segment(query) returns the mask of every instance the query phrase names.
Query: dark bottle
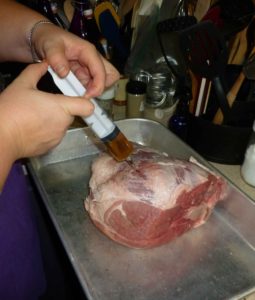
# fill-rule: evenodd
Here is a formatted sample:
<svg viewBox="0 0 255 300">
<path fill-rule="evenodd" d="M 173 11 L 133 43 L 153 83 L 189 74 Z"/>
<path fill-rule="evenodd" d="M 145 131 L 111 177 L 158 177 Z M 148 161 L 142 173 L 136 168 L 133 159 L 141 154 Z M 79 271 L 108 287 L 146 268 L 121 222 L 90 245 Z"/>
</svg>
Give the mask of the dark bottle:
<svg viewBox="0 0 255 300">
<path fill-rule="evenodd" d="M 189 89 L 184 87 L 183 90 L 182 94 L 179 95 L 179 101 L 177 105 L 175 113 L 172 116 L 169 120 L 168 124 L 168 128 L 183 140 L 186 141 L 187 139 L 188 128 L 189 116 L 189 101 L 191 96 L 190 91 Z"/>
<path fill-rule="evenodd" d="M 108 53 L 107 52 L 106 53 L 107 49 L 104 49 L 104 38 L 99 30 L 94 17 L 93 10 L 94 9 L 90 8 L 85 10 L 84 11 L 84 16 L 86 20 L 87 34 L 87 40 L 92 43 L 94 44 L 97 49 L 103 56 L 107 58 Z"/>
<path fill-rule="evenodd" d="M 46 17 L 53 23 L 63 28 L 67 28 L 66 27 L 64 23 L 61 19 L 57 13 L 56 3 L 53 3 L 49 0 L 39 0 L 38 3 L 38 8 L 39 12 L 43 14 Z M 54 12 L 53 10 L 54 7 Z"/>
<path fill-rule="evenodd" d="M 91 8 L 91 5 L 89 1 L 87 0 L 81 0 L 77 1 L 74 1 L 72 2 L 74 6 L 74 13 L 70 24 L 69 31 L 73 33 L 83 39 L 88 40 L 88 29 L 86 19 L 84 16 L 84 11 Z"/>
</svg>

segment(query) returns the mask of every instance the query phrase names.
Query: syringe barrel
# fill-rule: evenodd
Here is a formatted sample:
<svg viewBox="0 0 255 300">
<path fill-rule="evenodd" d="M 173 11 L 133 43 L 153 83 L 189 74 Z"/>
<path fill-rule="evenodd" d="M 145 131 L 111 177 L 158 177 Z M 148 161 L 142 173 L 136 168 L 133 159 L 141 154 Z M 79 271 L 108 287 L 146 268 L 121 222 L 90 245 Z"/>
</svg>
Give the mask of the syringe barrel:
<svg viewBox="0 0 255 300">
<path fill-rule="evenodd" d="M 100 107 L 94 99 L 89 99 L 94 105 L 95 108 L 93 114 L 88 117 L 83 118 L 86 123 L 90 126 L 97 136 L 101 139 L 105 137 L 113 132 L 115 125 L 108 117 L 105 113 Z M 48 67 L 48 70 L 52 76 L 55 83 L 64 95 L 69 96 L 79 96 L 81 97 L 85 95 L 86 91 L 85 87 L 81 83 L 74 74 L 70 71 L 65 78 L 61 78 L 53 71 L 51 67 Z"/>
<path fill-rule="evenodd" d="M 110 154 L 118 161 L 124 160 L 131 154 L 133 150 L 133 146 L 131 142 L 127 140 L 127 139 L 115 124 L 109 119 L 105 113 L 96 102 L 94 99 L 91 100 L 95 107 L 94 113 L 91 116 L 84 118 L 85 121 L 103 142 L 106 146 Z"/>
<path fill-rule="evenodd" d="M 116 126 L 108 117 L 101 107 L 97 104 L 96 100 L 92 99 L 90 99 L 94 106 L 94 111 L 92 115 L 83 118 L 84 120 L 91 128 L 97 135 L 100 139 L 104 139 L 105 138 L 113 132 Z"/>
<path fill-rule="evenodd" d="M 89 116 L 83 118 L 97 136 L 104 142 L 110 153 L 115 159 L 119 161 L 124 160 L 132 153 L 133 148 L 132 143 L 128 140 L 114 123 L 113 121 L 109 119 L 107 115 L 103 110 L 97 103 L 95 99 L 89 99 L 94 105 L 94 112 Z M 60 78 L 49 66 L 48 70 L 52 76 L 55 83 L 65 96 L 84 96 L 86 90 L 81 83 L 71 71 L 69 73 L 65 78 Z"/>
</svg>

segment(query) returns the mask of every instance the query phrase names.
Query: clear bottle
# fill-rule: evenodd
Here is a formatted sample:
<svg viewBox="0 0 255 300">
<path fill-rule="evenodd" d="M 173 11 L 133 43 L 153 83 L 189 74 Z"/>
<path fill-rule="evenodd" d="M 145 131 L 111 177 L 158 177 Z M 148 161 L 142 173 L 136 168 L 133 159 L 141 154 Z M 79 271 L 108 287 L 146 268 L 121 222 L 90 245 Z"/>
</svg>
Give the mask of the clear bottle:
<svg viewBox="0 0 255 300">
<path fill-rule="evenodd" d="M 38 8 L 39 12 L 43 14 L 46 17 L 53 23 L 63 28 L 67 28 L 66 27 L 64 23 L 61 19 L 56 12 L 56 3 L 54 3 L 49 0 L 39 0 L 38 3 Z"/>
<path fill-rule="evenodd" d="M 51 9 L 52 11 L 57 24 L 59 26 L 67 30 L 69 26 L 70 25 L 68 20 L 63 9 L 60 9 L 59 3 L 55 1 L 51 1 Z"/>
<path fill-rule="evenodd" d="M 175 111 L 178 103 L 177 102 L 173 105 L 169 107 L 170 106 L 158 106 L 156 107 L 151 105 L 146 102 L 145 103 L 144 114 L 144 118 L 156 121 L 160 123 L 166 127 L 168 127 L 169 123 L 169 119 L 171 118 Z"/>
<path fill-rule="evenodd" d="M 51 7 L 51 4 L 49 0 L 38 0 L 38 9 L 41 13 L 52 21 L 54 21 L 54 18 Z"/>
<path fill-rule="evenodd" d="M 92 8 L 87 8 L 89 9 L 85 9 L 83 13 L 86 20 L 87 34 L 87 40 L 93 44 L 94 44 L 98 51 L 106 58 L 107 58 L 107 53 L 105 52 L 104 43 L 104 38 L 99 30 L 94 17 L 93 10 Z"/>
<path fill-rule="evenodd" d="M 241 167 L 241 174 L 243 179 L 250 185 L 255 187 L 255 121 L 254 121 L 252 129 L 252 133 L 246 149 L 244 161 Z"/>
</svg>

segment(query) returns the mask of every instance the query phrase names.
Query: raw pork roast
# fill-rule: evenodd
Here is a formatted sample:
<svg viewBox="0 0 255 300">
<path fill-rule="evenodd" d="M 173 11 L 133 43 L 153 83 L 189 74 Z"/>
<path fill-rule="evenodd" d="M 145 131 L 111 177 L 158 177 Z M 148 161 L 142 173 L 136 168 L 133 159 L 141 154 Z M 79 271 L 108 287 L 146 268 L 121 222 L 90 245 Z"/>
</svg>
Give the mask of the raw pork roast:
<svg viewBox="0 0 255 300">
<path fill-rule="evenodd" d="M 140 146 L 135 146 L 131 164 L 125 161 L 117 162 L 106 153 L 102 153 L 92 164 L 92 176 L 90 180 L 90 193 L 85 202 L 85 207 L 95 225 L 106 235 L 115 241 L 126 246 L 134 248 L 150 248 L 164 244 L 181 235 L 185 232 L 204 223 L 207 219 L 216 203 L 224 197 L 226 192 L 226 183 L 223 179 L 191 162 L 170 158 L 151 149 Z"/>
</svg>

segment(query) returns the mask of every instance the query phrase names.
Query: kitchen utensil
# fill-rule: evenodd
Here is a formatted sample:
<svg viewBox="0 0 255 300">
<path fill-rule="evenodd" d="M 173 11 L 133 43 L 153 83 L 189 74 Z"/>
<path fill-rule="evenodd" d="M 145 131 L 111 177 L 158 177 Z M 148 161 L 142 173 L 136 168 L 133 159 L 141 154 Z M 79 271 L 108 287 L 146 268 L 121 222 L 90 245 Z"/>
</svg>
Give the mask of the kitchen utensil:
<svg viewBox="0 0 255 300">
<path fill-rule="evenodd" d="M 94 16 L 96 21 L 99 28 L 100 29 L 101 29 L 100 20 L 100 16 L 103 12 L 108 11 L 112 16 L 114 20 L 118 27 L 120 26 L 120 19 L 115 10 L 113 6 L 109 1 L 105 1 L 95 6 L 94 11 Z"/>
<path fill-rule="evenodd" d="M 94 113 L 87 117 L 84 117 L 84 121 L 89 125 L 94 132 L 105 144 L 107 148 L 110 153 L 115 159 L 119 161 L 127 159 L 131 153 L 133 148 L 132 145 L 126 138 L 115 124 L 109 119 L 104 111 L 100 107 L 94 99 L 90 99 L 94 106 Z M 48 70 L 57 86 L 62 92 L 64 95 L 71 96 L 82 96 L 86 93 L 86 89 L 84 87 L 71 71 L 69 73 L 65 78 L 61 78 L 55 73 L 51 67 L 48 67 Z"/>
<path fill-rule="evenodd" d="M 254 47 L 251 55 L 247 61 L 244 65 L 243 68 L 243 72 L 246 78 L 250 80 L 255 80 L 255 47 Z"/>
<path fill-rule="evenodd" d="M 229 49 L 228 64 L 234 64 L 239 65 L 243 64 L 244 61 L 247 60 L 255 45 L 255 19 L 253 18 L 249 24 L 241 31 L 236 34 L 232 42 L 231 40 L 229 44 Z"/>
<path fill-rule="evenodd" d="M 210 8 L 211 4 L 211 0 L 197 0 L 196 3 L 195 12 L 194 10 L 194 15 L 198 21 L 202 21 L 201 20 Z"/>
<path fill-rule="evenodd" d="M 118 14 L 120 17 L 121 21 L 123 21 L 126 15 L 130 13 L 133 9 L 136 4 L 137 0 L 121 0 L 119 6 L 118 10 Z"/>
<path fill-rule="evenodd" d="M 249 58 L 244 65 L 242 70 L 229 91 L 227 95 L 227 100 L 230 107 L 232 107 L 233 104 L 242 85 L 245 79 L 245 78 L 253 80 L 255 80 L 255 74 L 254 76 L 255 70 L 255 48 L 253 48 L 252 52 Z M 213 123 L 216 124 L 222 124 L 223 122 L 223 115 L 221 109 L 218 109 L 213 119 Z"/>
<path fill-rule="evenodd" d="M 183 77 L 183 74 L 178 73 L 175 68 L 170 62 L 167 55 L 163 41 L 162 36 L 164 33 L 168 33 L 177 32 L 184 29 L 196 24 L 197 20 L 194 16 L 179 16 L 181 17 L 170 18 L 162 21 L 158 23 L 156 28 L 157 32 L 157 35 L 162 54 L 163 54 L 165 60 L 169 68 L 174 75 L 175 77 L 179 78 Z M 168 42 L 171 43 L 170 39 Z"/>
<path fill-rule="evenodd" d="M 220 0 L 219 2 L 221 13 L 221 17 L 223 21 L 222 32 L 223 36 L 227 39 L 243 29 L 250 23 L 255 12 L 255 9 L 254 4 L 252 0 Z"/>
<path fill-rule="evenodd" d="M 224 39 L 223 38 L 219 31 L 211 21 L 204 21 L 188 28 L 180 32 L 180 42 L 181 46 L 180 48 L 185 58 L 188 65 L 193 73 L 203 78 L 204 77 L 211 80 L 216 92 L 220 107 L 223 112 L 225 121 L 229 118 L 230 110 L 226 97 L 223 76 L 227 58 L 227 51 Z"/>
<path fill-rule="evenodd" d="M 104 2 L 95 7 L 94 14 L 97 24 L 102 34 L 106 39 L 111 46 L 115 47 L 119 57 L 120 57 L 124 60 L 128 57 L 129 51 L 125 46 L 120 33 L 120 20 L 110 2 Z"/>
<path fill-rule="evenodd" d="M 250 22 L 254 14 L 254 5 L 252 0 L 246 0 L 242 1 L 238 0 L 220 0 L 215 4 L 210 6 L 211 7 L 202 19 L 202 21 L 207 21 L 209 20 L 213 22 L 215 26 L 219 28 L 222 34 L 227 41 L 236 34 L 245 28 Z"/>
<path fill-rule="evenodd" d="M 248 45 L 247 34 L 248 27 L 246 27 L 246 28 L 236 34 L 234 38 L 230 41 L 228 48 L 229 48 L 228 63 L 229 64 L 237 65 L 241 65 L 245 59 L 244 58 L 248 49 Z"/>
<path fill-rule="evenodd" d="M 247 49 L 245 55 L 245 60 L 249 57 L 252 52 L 253 49 L 255 45 L 255 19 L 253 16 L 253 18 L 247 27 L 246 35 L 247 45 Z"/>
</svg>

